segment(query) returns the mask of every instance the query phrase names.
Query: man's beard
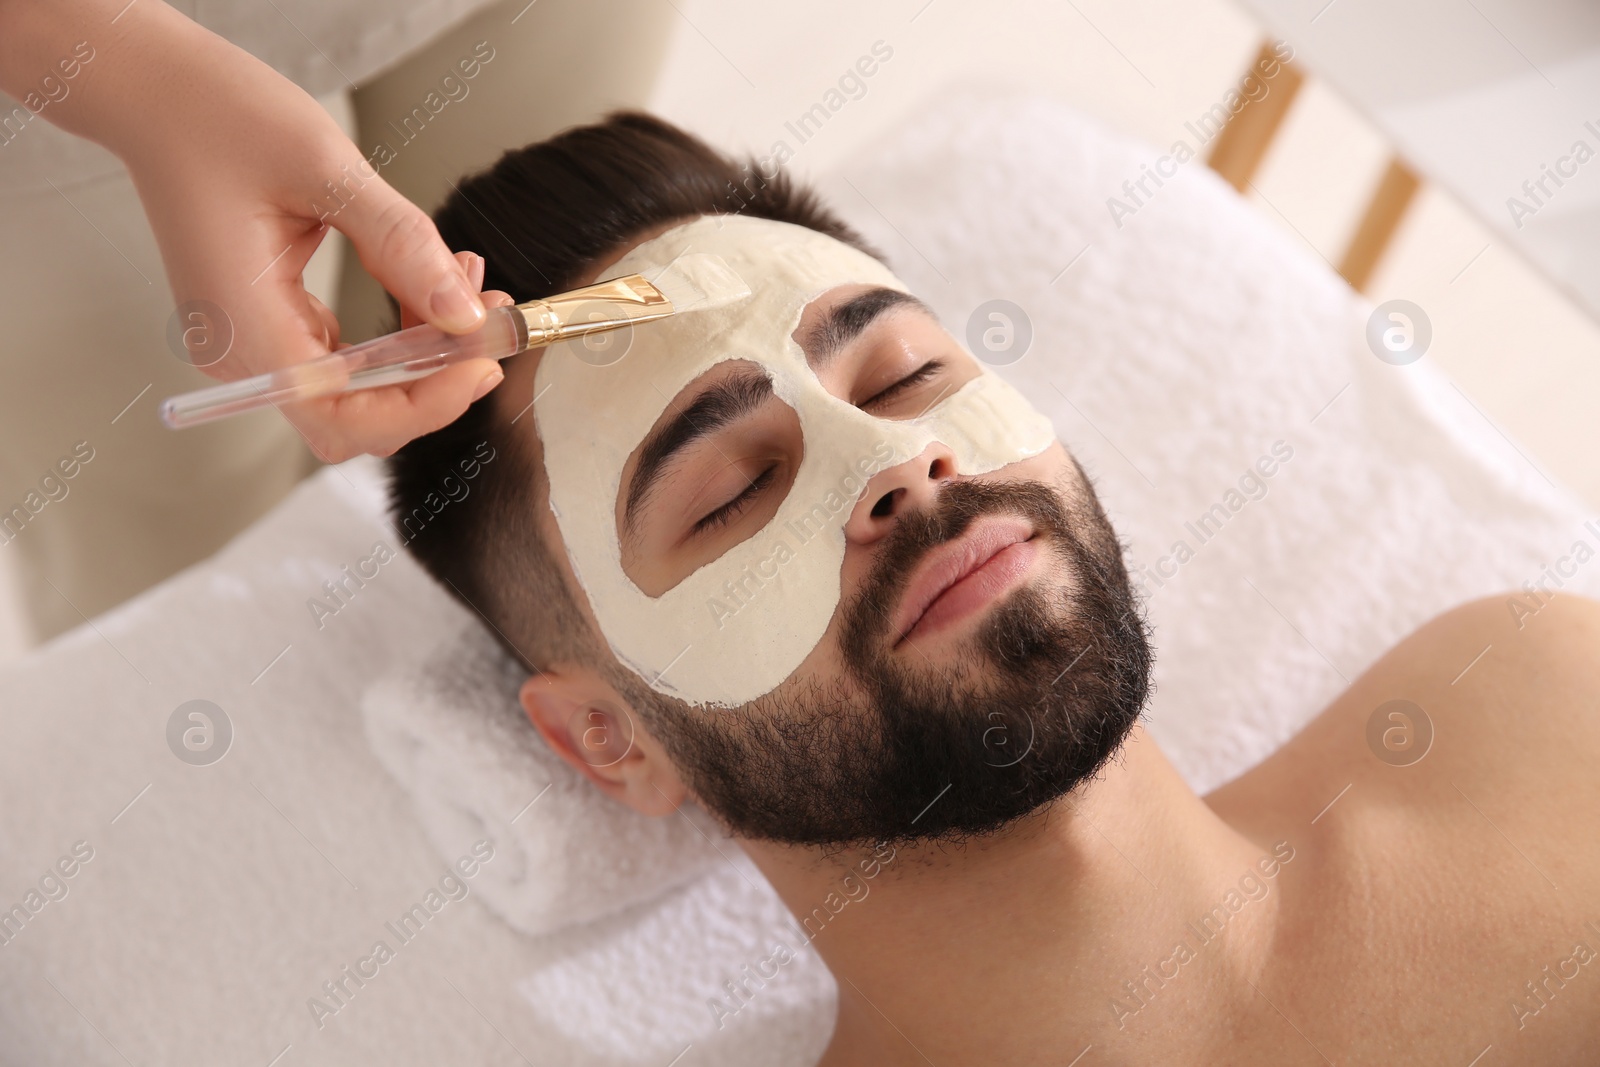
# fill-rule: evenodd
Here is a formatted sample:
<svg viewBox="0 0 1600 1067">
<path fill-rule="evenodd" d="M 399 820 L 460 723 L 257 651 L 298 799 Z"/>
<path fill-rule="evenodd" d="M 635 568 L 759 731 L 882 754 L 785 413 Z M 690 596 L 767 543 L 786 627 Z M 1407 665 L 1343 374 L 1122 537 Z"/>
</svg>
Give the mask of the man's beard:
<svg viewBox="0 0 1600 1067">
<path fill-rule="evenodd" d="M 944 486 L 933 510 L 904 514 L 884 540 L 865 586 L 843 609 L 840 641 L 848 678 L 830 683 L 788 683 L 740 709 L 698 709 L 636 689 L 649 703 L 652 726 L 703 804 L 739 837 L 827 847 L 960 839 L 993 833 L 1064 795 L 1101 769 L 1132 729 L 1148 695 L 1151 657 L 1146 625 L 1134 599 L 1114 533 L 1080 471 L 1082 505 L 1075 508 L 1076 529 L 1058 495 L 1043 483 L 956 481 Z M 1022 586 L 1002 600 L 948 663 L 936 666 L 910 644 L 895 655 L 891 616 L 918 561 L 986 515 L 1019 515 L 1033 522 L 1056 581 Z"/>
</svg>

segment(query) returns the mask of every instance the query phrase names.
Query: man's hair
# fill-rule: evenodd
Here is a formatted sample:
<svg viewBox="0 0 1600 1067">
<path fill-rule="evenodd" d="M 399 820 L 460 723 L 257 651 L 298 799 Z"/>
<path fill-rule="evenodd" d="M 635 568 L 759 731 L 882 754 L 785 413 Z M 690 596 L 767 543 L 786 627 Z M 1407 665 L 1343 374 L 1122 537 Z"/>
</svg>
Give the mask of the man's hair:
<svg viewBox="0 0 1600 1067">
<path fill-rule="evenodd" d="M 450 249 L 475 251 L 485 258 L 484 288 L 507 291 L 518 303 L 572 289 L 588 268 L 628 247 L 651 228 L 704 215 L 740 214 L 805 226 L 884 259 L 807 190 L 781 171 L 767 177 L 753 156 L 739 163 L 675 126 L 644 113 L 618 111 L 599 123 L 570 129 L 545 141 L 505 153 L 490 169 L 463 180 L 433 218 Z M 388 461 L 390 518 L 406 546 L 428 572 L 488 624 L 504 647 L 532 671 L 563 661 L 600 668 L 607 667 L 562 579 L 556 556 L 539 535 L 535 511 L 548 505 L 541 450 L 522 441 L 532 435 L 495 414 L 495 391 L 474 403 L 454 423 L 402 446 Z M 607 425 L 604 411 L 596 411 L 597 433 Z M 596 499 L 594 507 L 610 510 L 614 502 Z"/>
</svg>

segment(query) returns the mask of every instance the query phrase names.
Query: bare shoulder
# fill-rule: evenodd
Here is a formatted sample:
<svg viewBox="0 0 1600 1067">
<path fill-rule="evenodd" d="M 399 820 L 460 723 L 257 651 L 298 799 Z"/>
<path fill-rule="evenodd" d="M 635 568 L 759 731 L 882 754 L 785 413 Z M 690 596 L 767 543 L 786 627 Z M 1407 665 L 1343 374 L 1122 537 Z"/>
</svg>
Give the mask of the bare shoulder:
<svg viewBox="0 0 1600 1067">
<path fill-rule="evenodd" d="M 1324 712 L 1325 728 L 1346 731 L 1352 717 L 1361 720 L 1389 701 L 1410 701 L 1432 720 L 1436 731 L 1447 728 L 1461 743 L 1459 755 L 1466 756 L 1473 740 L 1490 746 L 1489 754 L 1502 759 L 1515 751 L 1519 743 L 1541 738 L 1571 747 L 1600 739 L 1600 601 L 1573 594 L 1552 595 L 1537 602 L 1517 592 L 1469 601 L 1436 616 L 1393 647 Z"/>
<path fill-rule="evenodd" d="M 1453 792 L 1452 782 L 1473 782 L 1522 790 L 1562 785 L 1600 797 L 1593 769 L 1600 756 L 1600 601 L 1567 592 L 1536 601 L 1518 592 L 1469 601 L 1432 618 L 1389 650 L 1328 707 L 1267 761 L 1207 799 L 1233 810 L 1269 795 L 1308 804 L 1335 788 L 1359 780 L 1383 791 L 1401 787 L 1414 803 L 1433 791 L 1415 788 L 1428 780 Z"/>
<path fill-rule="evenodd" d="M 1535 598 L 1518 592 L 1468 602 L 1431 620 L 1400 644 L 1371 671 L 1404 680 L 1449 706 L 1480 714 L 1501 725 L 1514 725 L 1522 732 L 1544 735 L 1562 734 L 1569 743 L 1600 737 L 1600 600 L 1569 593 Z"/>
<path fill-rule="evenodd" d="M 1262 764 L 1205 798 L 1214 811 L 1253 841 L 1287 840 L 1301 856 L 1280 875 L 1284 903 L 1279 930 L 1287 981 L 1300 981 L 1301 997 L 1322 1004 L 1334 1030 L 1349 1035 L 1348 1059 L 1390 1063 L 1388 1040 L 1425 1016 L 1438 1035 L 1474 1034 L 1475 1044 L 1524 1050 L 1532 1063 L 1575 1063 L 1569 1051 L 1600 1042 L 1599 993 L 1574 988 L 1547 1014 L 1534 994 L 1518 999 L 1545 967 L 1570 956 L 1575 938 L 1586 937 L 1600 883 L 1600 774 L 1600 601 L 1564 593 L 1537 606 L 1516 595 L 1475 599 L 1434 617 L 1391 648 L 1315 719 Z M 1331 995 L 1320 975 L 1338 975 L 1342 990 L 1366 990 L 1363 1002 Z"/>
<path fill-rule="evenodd" d="M 1481 636 L 1501 643 L 1507 654 L 1539 657 L 1553 654 L 1560 657 L 1569 652 L 1581 653 L 1592 666 L 1600 635 L 1600 601 L 1577 593 L 1531 594 L 1514 591 L 1466 602 L 1435 617 L 1409 637 L 1450 641 L 1465 636 Z"/>
</svg>

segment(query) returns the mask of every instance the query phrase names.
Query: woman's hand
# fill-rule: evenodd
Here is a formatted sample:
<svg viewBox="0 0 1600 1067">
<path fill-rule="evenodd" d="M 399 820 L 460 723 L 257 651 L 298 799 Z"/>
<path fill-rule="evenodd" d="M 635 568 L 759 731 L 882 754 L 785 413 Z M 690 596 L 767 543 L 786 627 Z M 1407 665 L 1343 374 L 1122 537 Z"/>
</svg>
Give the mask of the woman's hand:
<svg viewBox="0 0 1600 1067">
<path fill-rule="evenodd" d="M 332 414 L 333 420 L 359 423 L 370 421 L 369 413 L 365 409 L 372 405 L 382 405 L 395 402 L 390 390 L 412 389 L 414 395 L 420 387 L 452 370 L 454 365 L 418 381 L 399 386 L 363 390 L 284 406 L 287 414 L 290 409 L 318 405 L 330 405 L 336 409 Z M 454 259 L 465 275 L 473 293 L 477 294 L 486 310 L 511 305 L 515 302 L 509 294 L 501 291 L 480 292 L 484 273 L 484 259 L 475 253 L 464 251 L 455 254 Z M 350 347 L 339 342 L 339 325 L 332 311 L 314 297 L 310 297 L 331 349 Z M 400 328 L 409 328 L 425 321 L 415 310 L 402 306 Z M 498 362 L 490 360 L 474 360 L 473 363 L 493 363 L 497 372 L 486 378 L 488 386 L 474 393 L 468 404 L 501 380 Z M 374 454 L 389 454 L 390 450 Z"/>
<path fill-rule="evenodd" d="M 127 164 L 159 244 L 174 297 L 180 306 L 202 300 L 219 307 L 233 336 L 225 357 L 202 369 L 221 380 L 239 379 L 325 354 L 338 342 L 337 321 L 305 288 L 300 272 L 331 226 L 349 237 L 363 265 L 413 316 L 452 333 L 470 332 L 486 320 L 475 282 L 439 237 L 429 217 L 386 184 L 328 114 L 306 93 L 257 59 L 157 1 L 11 0 L 0 8 L 0 87 L 17 94 L 81 40 L 94 50 L 66 98 L 45 108 L 39 116 L 109 147 Z M 359 453 L 390 454 L 406 442 L 449 423 L 503 377 L 497 361 L 477 358 L 414 382 L 288 405 L 282 409 L 321 460 L 334 463 Z"/>
</svg>

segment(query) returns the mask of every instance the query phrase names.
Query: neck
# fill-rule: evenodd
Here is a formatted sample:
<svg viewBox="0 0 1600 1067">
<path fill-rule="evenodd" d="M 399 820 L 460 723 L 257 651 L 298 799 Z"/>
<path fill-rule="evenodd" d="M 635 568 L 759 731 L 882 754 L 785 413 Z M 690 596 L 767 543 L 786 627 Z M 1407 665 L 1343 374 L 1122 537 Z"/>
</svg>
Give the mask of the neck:
<svg viewBox="0 0 1600 1067">
<path fill-rule="evenodd" d="M 743 842 L 839 982 L 841 1004 L 833 1049 L 872 1062 L 1037 1062 L 1042 1051 L 1064 1063 L 1079 1051 L 1090 1028 L 1133 1035 L 1123 1047 L 1140 1056 L 1151 1047 L 1139 1035 L 1194 1033 L 1188 1017 L 1228 1018 L 1247 1000 L 1271 939 L 1279 895 L 1258 863 L 1273 845 L 1249 841 L 1224 822 L 1192 792 L 1140 727 L 1101 776 L 1001 834 L 957 848 L 921 845 L 821 859 L 814 849 L 754 841 Z M 1172 961 L 1179 942 L 1193 951 L 1193 961 Z M 1159 1027 L 1138 1016 L 1159 1015 Z M 1237 910 L 1217 906 L 1244 900 Z"/>
</svg>

